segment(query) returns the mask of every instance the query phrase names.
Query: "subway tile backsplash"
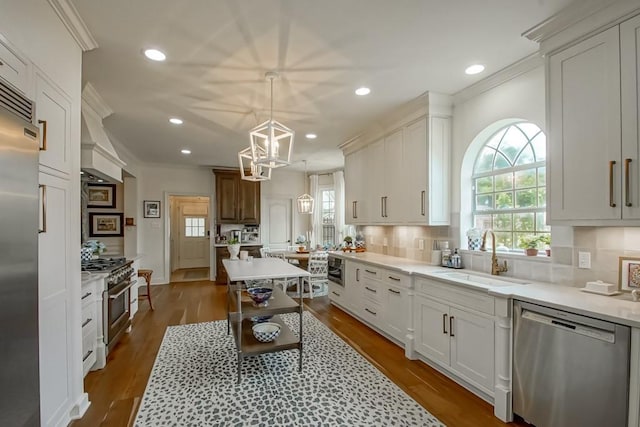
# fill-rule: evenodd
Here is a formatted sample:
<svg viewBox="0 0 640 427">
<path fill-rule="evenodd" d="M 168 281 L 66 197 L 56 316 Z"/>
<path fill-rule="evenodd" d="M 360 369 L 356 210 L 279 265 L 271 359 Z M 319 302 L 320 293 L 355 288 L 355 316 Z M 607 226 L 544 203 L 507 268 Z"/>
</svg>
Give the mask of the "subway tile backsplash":
<svg viewBox="0 0 640 427">
<path fill-rule="evenodd" d="M 561 246 L 552 246 L 551 257 L 528 257 L 510 254 L 504 256 L 499 254 L 500 259 L 508 259 L 509 269 L 505 276 L 521 279 L 552 283 L 567 286 L 583 287 L 587 281 L 600 280 L 616 284 L 618 279 L 618 257 L 623 256 L 631 256 L 640 257 L 640 227 L 562 227 Z M 357 232 L 365 237 L 368 251 L 383 254 L 402 257 L 431 263 L 431 251 L 435 240 L 448 240 L 451 248 L 458 247 L 459 228 L 454 227 L 402 226 L 363 226 L 357 228 Z M 490 267 L 490 252 L 468 251 L 462 250 L 462 260 L 465 268 L 488 273 Z M 591 252 L 591 269 L 578 269 L 578 254 L 581 251 Z M 420 240 L 424 240 L 424 250 L 419 249 Z"/>
</svg>

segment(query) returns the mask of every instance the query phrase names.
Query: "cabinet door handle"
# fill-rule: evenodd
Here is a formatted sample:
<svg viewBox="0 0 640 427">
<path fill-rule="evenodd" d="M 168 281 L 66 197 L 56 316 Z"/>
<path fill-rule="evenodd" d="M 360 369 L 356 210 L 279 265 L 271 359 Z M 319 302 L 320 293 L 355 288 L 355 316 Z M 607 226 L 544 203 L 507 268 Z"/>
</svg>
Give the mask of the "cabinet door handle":
<svg viewBox="0 0 640 427">
<path fill-rule="evenodd" d="M 625 174 L 625 206 L 629 207 L 633 206 L 630 200 L 630 164 L 633 160 L 631 158 L 627 158 L 624 160 Z"/>
<path fill-rule="evenodd" d="M 399 294 L 402 292 L 392 289 L 393 288 L 388 288 L 389 291 L 395 294 Z"/>
<path fill-rule="evenodd" d="M 376 293 L 377 293 L 377 290 L 370 288 L 366 286 L 365 285 L 365 289 L 366 289 L 371 292 Z"/>
<path fill-rule="evenodd" d="M 455 336 L 453 332 L 453 322 L 455 317 L 453 316 L 452 315 L 449 319 L 449 326 L 450 334 L 448 334 L 452 337 L 456 337 Z"/>
<path fill-rule="evenodd" d="M 82 328 L 83 328 L 92 321 L 92 318 L 88 318 L 87 320 L 82 323 Z"/>
<path fill-rule="evenodd" d="M 366 311 L 371 314 L 375 316 L 377 315 L 377 313 L 368 309 L 369 308 L 365 308 L 365 312 Z"/>
<path fill-rule="evenodd" d="M 353 218 L 357 218 L 357 201 L 353 201 L 352 204 L 352 216 Z"/>
<path fill-rule="evenodd" d="M 424 216 L 425 216 L 425 212 L 426 208 L 425 204 L 426 200 L 426 190 L 422 190 L 421 193 L 421 215 Z"/>
<path fill-rule="evenodd" d="M 83 357 L 83 363 L 93 352 L 93 350 L 89 350 Z"/>
<path fill-rule="evenodd" d="M 399 282 L 400 281 L 402 280 L 399 278 L 397 278 L 392 276 L 388 276 L 389 279 Z"/>
<path fill-rule="evenodd" d="M 611 160 L 613 161 L 609 161 L 609 193 L 610 191 L 609 198 L 609 206 L 612 207 L 616 207 L 616 204 L 614 200 L 614 194 L 613 169 L 616 162 L 615 160 Z"/>
<path fill-rule="evenodd" d="M 388 217 L 387 212 L 387 196 L 384 196 L 383 199 L 384 215 L 384 217 Z"/>
<path fill-rule="evenodd" d="M 332 295 L 333 294 L 337 296 L 340 297 L 340 294 L 334 291 L 332 291 Z"/>
<path fill-rule="evenodd" d="M 381 217 L 382 217 L 386 216 L 384 214 L 384 197 L 381 197 Z"/>
<path fill-rule="evenodd" d="M 46 196 L 46 190 L 47 186 L 42 184 L 39 184 L 41 203 L 42 221 L 41 226 L 38 231 L 40 233 L 46 233 L 47 231 L 47 227 L 46 214 L 47 210 L 46 205 L 47 205 Z"/>
<path fill-rule="evenodd" d="M 86 294 L 81 297 L 81 300 L 83 300 L 90 296 L 91 295 L 93 294 L 91 292 L 87 292 Z"/>
<path fill-rule="evenodd" d="M 42 143 L 40 147 L 39 148 L 40 151 L 46 151 L 47 149 L 47 121 L 45 120 L 38 120 L 38 124 L 42 124 Z"/>
<path fill-rule="evenodd" d="M 442 327 L 443 325 L 443 334 L 448 335 L 447 328 L 446 330 L 446 325 L 447 313 L 443 314 Z"/>
<path fill-rule="evenodd" d="M 378 273 L 375 271 L 373 271 L 366 269 L 365 270 L 367 273 L 376 275 Z"/>
<path fill-rule="evenodd" d="M 356 270 L 356 281 L 359 282 L 359 273 L 360 269 L 358 267 Z"/>
</svg>

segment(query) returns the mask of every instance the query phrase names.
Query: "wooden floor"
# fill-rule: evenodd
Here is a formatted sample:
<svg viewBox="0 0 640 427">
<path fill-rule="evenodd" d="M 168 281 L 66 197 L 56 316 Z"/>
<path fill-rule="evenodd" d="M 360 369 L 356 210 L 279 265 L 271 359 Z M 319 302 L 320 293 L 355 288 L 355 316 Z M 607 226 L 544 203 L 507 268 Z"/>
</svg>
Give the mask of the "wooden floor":
<svg viewBox="0 0 640 427">
<path fill-rule="evenodd" d="M 178 269 L 171 273 L 171 282 L 181 282 L 196 281 L 209 280 L 209 267 L 204 267 L 202 268 L 194 268 Z"/>
<path fill-rule="evenodd" d="M 167 326 L 225 319 L 226 286 L 217 286 L 208 281 L 152 286 L 154 311 L 150 311 L 146 301 L 142 301 L 140 309 L 133 322 L 132 332 L 126 335 L 109 355 L 107 366 L 104 370 L 90 372 L 85 379 L 85 391 L 89 393 L 90 407 L 82 419 L 72 423 L 72 427 L 85 427 L 108 426 L 118 427 L 131 425 L 140 402 L 163 336 Z M 506 426 L 493 415 L 493 407 L 420 361 L 406 360 L 403 350 L 342 311 L 329 304 L 327 297 L 313 299 L 308 305 L 308 309 L 364 356 L 431 413 L 448 426 Z M 525 426 L 525 423 L 511 423 L 510 426 Z"/>
</svg>

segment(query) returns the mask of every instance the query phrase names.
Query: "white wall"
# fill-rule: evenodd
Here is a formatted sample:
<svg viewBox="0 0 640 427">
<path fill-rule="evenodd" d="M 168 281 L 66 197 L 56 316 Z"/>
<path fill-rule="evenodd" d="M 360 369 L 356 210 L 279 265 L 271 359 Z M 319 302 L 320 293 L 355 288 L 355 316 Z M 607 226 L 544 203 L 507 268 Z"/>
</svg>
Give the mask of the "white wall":
<svg viewBox="0 0 640 427">
<path fill-rule="evenodd" d="M 141 268 L 153 269 L 152 284 L 159 284 L 168 283 L 170 279 L 170 272 L 165 270 L 165 248 L 168 244 L 169 218 L 169 207 L 166 202 L 170 194 L 181 195 L 199 195 L 213 197 L 214 191 L 214 177 L 210 168 L 187 168 L 153 165 L 140 165 L 137 178 L 139 182 L 138 213 L 137 219 L 139 238 L 138 245 L 143 256 L 141 263 Z M 161 201 L 161 218 L 157 219 L 143 218 L 142 207 L 144 200 L 152 200 Z"/>
</svg>

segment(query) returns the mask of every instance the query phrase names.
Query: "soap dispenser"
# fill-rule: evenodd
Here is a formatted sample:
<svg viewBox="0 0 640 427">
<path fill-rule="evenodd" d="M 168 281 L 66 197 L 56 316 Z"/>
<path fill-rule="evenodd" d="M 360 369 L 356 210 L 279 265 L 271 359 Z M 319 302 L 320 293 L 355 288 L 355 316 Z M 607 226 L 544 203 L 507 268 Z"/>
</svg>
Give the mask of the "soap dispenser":
<svg viewBox="0 0 640 427">
<path fill-rule="evenodd" d="M 462 267 L 461 256 L 459 255 L 458 248 L 455 248 L 454 251 L 453 255 L 451 257 L 451 267 L 455 268 L 456 269 L 461 269 Z"/>
</svg>

